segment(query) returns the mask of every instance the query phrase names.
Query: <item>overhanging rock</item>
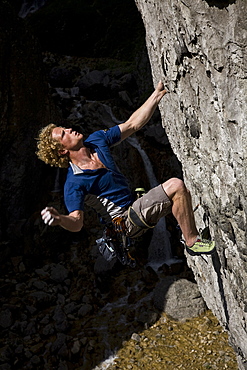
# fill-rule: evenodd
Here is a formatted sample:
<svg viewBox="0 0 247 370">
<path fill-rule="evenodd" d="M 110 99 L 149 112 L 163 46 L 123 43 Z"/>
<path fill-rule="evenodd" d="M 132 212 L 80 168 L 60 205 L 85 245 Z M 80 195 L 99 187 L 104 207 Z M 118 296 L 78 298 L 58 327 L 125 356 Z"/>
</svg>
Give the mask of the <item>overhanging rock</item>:
<svg viewBox="0 0 247 370">
<path fill-rule="evenodd" d="M 247 4 L 245 0 L 234 1 L 178 0 L 157 1 L 153 0 L 135 0 L 138 8 L 141 13 L 146 31 L 146 41 L 152 70 L 153 78 L 155 84 L 161 79 L 165 84 L 170 93 L 165 96 L 160 105 L 163 124 L 174 151 L 182 164 L 186 184 L 191 191 L 194 205 L 201 204 L 195 216 L 199 228 L 210 227 L 211 233 L 217 244 L 217 253 L 212 257 L 188 257 L 188 263 L 193 270 L 201 292 L 208 306 L 218 318 L 222 325 L 229 331 L 230 341 L 236 351 L 240 369 L 247 369 L 247 253 L 246 226 L 247 194 L 246 182 L 247 154 L 247 127 L 246 123 L 247 111 L 246 55 L 247 37 Z"/>
</svg>

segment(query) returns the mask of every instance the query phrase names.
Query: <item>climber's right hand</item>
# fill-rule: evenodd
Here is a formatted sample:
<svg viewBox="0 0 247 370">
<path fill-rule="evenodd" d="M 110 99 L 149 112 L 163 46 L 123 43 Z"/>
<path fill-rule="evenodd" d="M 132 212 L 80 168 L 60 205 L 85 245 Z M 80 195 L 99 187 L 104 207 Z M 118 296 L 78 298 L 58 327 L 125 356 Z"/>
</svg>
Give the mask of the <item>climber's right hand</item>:
<svg viewBox="0 0 247 370">
<path fill-rule="evenodd" d="M 50 226 L 53 226 L 60 225 L 61 221 L 61 218 L 59 213 L 55 208 L 51 207 L 47 207 L 41 211 L 41 215 L 44 222 L 46 224 Z"/>
</svg>

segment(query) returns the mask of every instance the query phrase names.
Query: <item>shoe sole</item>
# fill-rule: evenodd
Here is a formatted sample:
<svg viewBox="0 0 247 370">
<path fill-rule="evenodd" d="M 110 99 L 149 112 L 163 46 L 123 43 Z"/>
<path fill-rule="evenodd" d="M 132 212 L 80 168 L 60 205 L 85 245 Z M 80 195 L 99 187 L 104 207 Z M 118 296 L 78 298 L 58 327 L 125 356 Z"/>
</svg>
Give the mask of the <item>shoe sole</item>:
<svg viewBox="0 0 247 370">
<path fill-rule="evenodd" d="M 200 252 L 199 251 L 197 252 L 193 251 L 193 250 L 186 246 L 184 247 L 186 247 L 186 251 L 192 256 L 202 255 L 203 254 L 207 255 L 211 255 L 215 253 L 216 252 L 216 248 L 214 245 L 214 247 L 211 251 L 203 252 L 204 251 Z"/>
</svg>

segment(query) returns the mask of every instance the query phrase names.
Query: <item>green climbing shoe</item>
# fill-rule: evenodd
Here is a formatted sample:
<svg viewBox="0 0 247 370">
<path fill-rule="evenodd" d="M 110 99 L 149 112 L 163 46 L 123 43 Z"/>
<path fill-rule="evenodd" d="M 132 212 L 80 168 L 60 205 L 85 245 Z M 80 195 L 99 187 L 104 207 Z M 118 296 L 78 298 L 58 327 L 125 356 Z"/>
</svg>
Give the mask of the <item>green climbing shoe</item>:
<svg viewBox="0 0 247 370">
<path fill-rule="evenodd" d="M 190 255 L 194 256 L 203 254 L 207 254 L 209 255 L 214 253 L 216 249 L 215 246 L 215 242 L 213 241 L 208 240 L 204 239 L 200 240 L 201 239 L 197 239 L 197 241 L 192 245 L 194 246 L 188 247 L 186 244 L 186 250 Z"/>
</svg>

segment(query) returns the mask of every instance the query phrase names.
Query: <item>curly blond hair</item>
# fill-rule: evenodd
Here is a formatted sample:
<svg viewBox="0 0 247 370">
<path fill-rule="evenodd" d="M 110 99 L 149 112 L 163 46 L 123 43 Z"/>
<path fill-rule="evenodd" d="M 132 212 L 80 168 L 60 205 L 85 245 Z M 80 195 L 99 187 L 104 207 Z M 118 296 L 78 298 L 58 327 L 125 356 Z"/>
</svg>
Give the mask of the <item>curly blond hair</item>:
<svg viewBox="0 0 247 370">
<path fill-rule="evenodd" d="M 38 158 L 45 162 L 45 163 L 56 167 L 67 168 L 69 165 L 69 160 L 67 156 L 65 155 L 60 154 L 59 151 L 62 147 L 61 143 L 60 143 L 52 138 L 52 133 L 53 129 L 57 127 L 55 124 L 52 123 L 40 130 L 37 140 L 38 141 L 37 146 L 38 150 L 36 152 Z"/>
</svg>

